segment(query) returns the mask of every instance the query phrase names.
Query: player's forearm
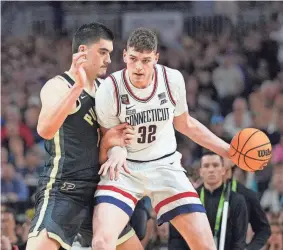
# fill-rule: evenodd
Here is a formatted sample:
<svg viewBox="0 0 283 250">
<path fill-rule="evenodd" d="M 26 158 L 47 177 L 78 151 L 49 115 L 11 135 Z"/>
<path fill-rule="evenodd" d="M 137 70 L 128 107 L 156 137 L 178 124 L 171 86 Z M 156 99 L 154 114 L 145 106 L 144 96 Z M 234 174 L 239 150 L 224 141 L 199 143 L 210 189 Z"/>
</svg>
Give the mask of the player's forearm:
<svg viewBox="0 0 283 250">
<path fill-rule="evenodd" d="M 52 139 L 56 133 L 62 125 L 66 118 L 71 112 L 75 104 L 83 89 L 82 88 L 77 86 L 78 85 L 74 85 L 58 103 L 46 112 L 41 114 L 38 121 L 37 130 L 40 136 L 46 139 Z"/>
<path fill-rule="evenodd" d="M 104 136 L 103 135 L 100 145 L 99 160 L 100 165 L 101 164 L 102 164 L 106 162 L 108 158 L 107 153 L 110 147 L 108 144 L 108 143 Z"/>
<path fill-rule="evenodd" d="M 185 124 L 180 124 L 174 127 L 178 130 L 178 131 L 185 135 L 195 142 L 204 147 L 210 150 L 223 157 L 229 158 L 228 157 L 229 144 L 228 144 L 214 134 L 207 128 L 197 120 L 190 116 L 188 116 L 186 122 L 183 123 Z"/>
</svg>

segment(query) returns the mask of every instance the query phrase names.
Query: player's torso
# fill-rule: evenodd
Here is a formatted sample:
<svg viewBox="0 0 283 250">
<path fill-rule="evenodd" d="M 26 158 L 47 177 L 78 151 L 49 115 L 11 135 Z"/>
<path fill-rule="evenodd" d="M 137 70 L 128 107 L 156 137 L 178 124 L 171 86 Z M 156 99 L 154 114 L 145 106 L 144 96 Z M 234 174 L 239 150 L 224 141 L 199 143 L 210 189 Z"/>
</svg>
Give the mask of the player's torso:
<svg viewBox="0 0 283 250">
<path fill-rule="evenodd" d="M 77 101 L 76 110 L 68 116 L 61 127 L 52 140 L 45 140 L 45 146 L 48 158 L 46 164 L 45 174 L 49 176 L 54 168 L 59 168 L 56 174 L 56 178 L 61 179 L 86 180 L 93 180 L 97 175 L 99 167 L 98 147 L 99 139 L 98 124 L 96 120 L 95 107 L 95 98 L 85 91 L 83 91 Z M 70 77 L 64 75 L 71 85 L 74 83 Z"/>
<path fill-rule="evenodd" d="M 155 68 L 155 77 L 152 84 L 153 86 L 148 90 L 146 92 L 145 96 L 142 96 L 142 90 L 134 91 L 136 90 L 129 81 L 126 70 L 124 70 L 114 75 L 119 89 L 120 107 L 118 116 L 121 122 L 127 122 L 134 127 L 135 137 L 128 149 L 128 159 L 139 161 L 149 161 L 160 158 L 166 155 L 174 153 L 176 149 L 176 142 L 173 124 L 175 105 L 171 102 L 170 92 L 167 85 L 163 66 L 157 65 Z"/>
</svg>

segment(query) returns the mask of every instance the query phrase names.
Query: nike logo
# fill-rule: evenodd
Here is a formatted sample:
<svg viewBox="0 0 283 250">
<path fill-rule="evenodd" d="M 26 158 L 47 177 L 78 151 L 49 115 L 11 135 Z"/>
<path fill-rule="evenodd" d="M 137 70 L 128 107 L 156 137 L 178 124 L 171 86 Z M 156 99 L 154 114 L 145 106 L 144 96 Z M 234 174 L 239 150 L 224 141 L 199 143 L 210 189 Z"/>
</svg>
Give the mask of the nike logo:
<svg viewBox="0 0 283 250">
<path fill-rule="evenodd" d="M 82 96 L 81 95 L 81 99 L 83 99 L 88 96 L 86 95 Z"/>
<path fill-rule="evenodd" d="M 133 105 L 129 107 L 126 107 L 126 110 L 133 108 L 135 105 Z"/>
</svg>

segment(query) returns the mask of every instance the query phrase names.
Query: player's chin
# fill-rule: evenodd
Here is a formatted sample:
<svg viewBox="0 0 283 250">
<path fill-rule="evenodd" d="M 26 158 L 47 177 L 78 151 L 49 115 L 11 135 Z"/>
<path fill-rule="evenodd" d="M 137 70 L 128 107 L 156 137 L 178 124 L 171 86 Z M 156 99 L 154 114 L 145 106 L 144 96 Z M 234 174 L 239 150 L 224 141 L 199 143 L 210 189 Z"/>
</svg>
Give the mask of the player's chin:
<svg viewBox="0 0 283 250">
<path fill-rule="evenodd" d="M 106 76 L 107 70 L 107 68 L 101 68 L 98 74 L 98 77 L 102 77 Z"/>
</svg>

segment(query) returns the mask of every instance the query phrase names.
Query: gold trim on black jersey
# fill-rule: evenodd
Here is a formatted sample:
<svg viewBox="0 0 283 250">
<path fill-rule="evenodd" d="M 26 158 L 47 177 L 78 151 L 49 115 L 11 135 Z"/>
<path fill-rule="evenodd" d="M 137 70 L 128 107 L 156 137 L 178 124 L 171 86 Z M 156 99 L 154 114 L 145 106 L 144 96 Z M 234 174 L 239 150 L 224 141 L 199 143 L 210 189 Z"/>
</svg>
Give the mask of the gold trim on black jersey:
<svg viewBox="0 0 283 250">
<path fill-rule="evenodd" d="M 49 197 L 50 193 L 51 188 L 52 190 L 52 185 L 54 184 L 56 176 L 58 172 L 59 168 L 59 160 L 60 162 L 62 151 L 61 153 L 60 136 L 60 128 L 56 133 L 53 139 L 55 148 L 55 156 L 53 160 L 52 169 L 49 177 L 49 181 L 46 186 L 46 188 L 44 192 L 44 199 L 37 222 L 34 228 L 33 233 L 38 232 L 38 230 L 43 221 L 48 204 Z"/>
</svg>

